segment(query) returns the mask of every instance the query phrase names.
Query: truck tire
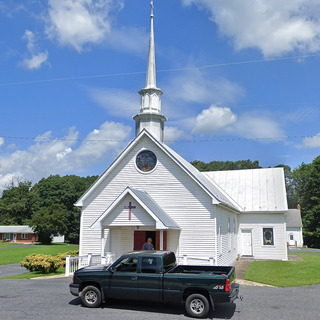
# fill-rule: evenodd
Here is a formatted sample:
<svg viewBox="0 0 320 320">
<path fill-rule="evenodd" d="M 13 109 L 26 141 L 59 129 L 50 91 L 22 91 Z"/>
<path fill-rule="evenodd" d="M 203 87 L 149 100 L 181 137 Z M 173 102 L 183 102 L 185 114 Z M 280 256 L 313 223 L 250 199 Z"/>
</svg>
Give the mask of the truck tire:
<svg viewBox="0 0 320 320">
<path fill-rule="evenodd" d="M 208 314 L 209 310 L 209 304 L 208 299 L 204 296 L 200 294 L 191 294 L 186 300 L 185 304 L 186 312 L 187 312 L 189 316 L 196 318 L 202 318 L 206 316 Z"/>
<path fill-rule="evenodd" d="M 99 307 L 101 303 L 101 293 L 99 289 L 97 287 L 93 286 L 88 286 L 84 288 L 81 293 L 80 296 L 82 303 L 85 307 L 94 308 Z"/>
</svg>

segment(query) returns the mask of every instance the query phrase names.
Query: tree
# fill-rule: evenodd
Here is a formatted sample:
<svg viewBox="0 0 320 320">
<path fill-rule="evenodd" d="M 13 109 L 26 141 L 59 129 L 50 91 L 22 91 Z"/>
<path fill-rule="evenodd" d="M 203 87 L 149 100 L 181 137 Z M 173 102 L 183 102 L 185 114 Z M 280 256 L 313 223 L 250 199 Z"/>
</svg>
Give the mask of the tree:
<svg viewBox="0 0 320 320">
<path fill-rule="evenodd" d="M 296 183 L 297 187 L 297 195 L 300 201 L 303 225 L 304 243 L 310 247 L 320 248 L 320 176 L 320 155 L 313 160 L 312 164 L 302 164 L 299 168 L 294 171 L 294 176 Z"/>
<path fill-rule="evenodd" d="M 212 161 L 208 163 L 207 163 L 197 160 L 191 162 L 192 165 L 196 167 L 199 171 L 216 171 L 229 170 L 233 170 L 250 169 L 261 168 L 258 161 L 244 160 L 234 161 L 236 162 L 230 161 Z"/>
<path fill-rule="evenodd" d="M 33 214 L 32 218 L 29 224 L 33 229 L 38 236 L 39 241 L 45 244 L 51 244 L 53 237 L 64 234 L 67 230 L 67 220 L 66 218 L 67 212 L 64 206 L 60 204 L 53 204 L 47 207 L 43 207 Z"/>
<path fill-rule="evenodd" d="M 87 177 L 80 177 L 73 175 L 62 176 L 56 175 L 52 175 L 47 178 L 41 179 L 32 189 L 37 196 L 35 207 L 36 212 L 42 208 L 50 206 L 54 204 L 62 204 L 66 210 L 65 214 L 67 230 L 65 234 L 65 240 L 74 243 L 79 243 L 80 219 L 80 209 L 75 207 L 74 204 L 91 184 L 97 179 L 97 176 Z"/>
<path fill-rule="evenodd" d="M 10 184 L 3 192 L 2 196 L 0 200 L 0 223 L 6 225 L 21 225 L 28 224 L 33 212 L 33 207 L 35 200 L 35 194 L 31 190 L 31 182 L 29 181 L 12 180 Z"/>
</svg>

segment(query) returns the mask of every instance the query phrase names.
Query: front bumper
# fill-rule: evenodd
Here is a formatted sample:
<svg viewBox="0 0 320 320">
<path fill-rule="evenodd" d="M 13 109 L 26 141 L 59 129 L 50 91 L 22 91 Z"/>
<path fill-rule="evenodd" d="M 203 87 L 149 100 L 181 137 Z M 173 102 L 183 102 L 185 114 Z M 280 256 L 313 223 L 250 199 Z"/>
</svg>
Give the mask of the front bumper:
<svg viewBox="0 0 320 320">
<path fill-rule="evenodd" d="M 240 288 L 239 284 L 234 284 L 233 289 L 233 290 L 229 296 L 229 301 L 232 302 L 238 298 L 239 292 L 239 286 Z"/>
<path fill-rule="evenodd" d="M 79 296 L 79 286 L 80 285 L 71 283 L 69 286 L 70 293 L 75 296 Z"/>
</svg>

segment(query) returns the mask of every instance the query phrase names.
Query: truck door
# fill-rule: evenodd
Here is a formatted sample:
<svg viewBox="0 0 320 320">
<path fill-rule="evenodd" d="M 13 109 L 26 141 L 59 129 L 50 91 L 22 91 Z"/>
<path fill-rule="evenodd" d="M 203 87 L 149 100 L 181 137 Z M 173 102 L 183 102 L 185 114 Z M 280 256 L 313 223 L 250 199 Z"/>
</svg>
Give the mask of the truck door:
<svg viewBox="0 0 320 320">
<path fill-rule="evenodd" d="M 133 256 L 128 256 L 130 257 L 125 257 L 118 262 L 114 267 L 112 276 L 110 278 L 109 287 L 107 292 L 107 296 L 110 297 L 126 299 L 138 299 L 138 283 L 137 264 L 138 258 Z"/>
<path fill-rule="evenodd" d="M 161 272 L 160 267 L 161 260 L 156 257 L 152 257 L 139 257 L 139 263 L 140 269 L 138 274 L 139 290 L 138 288 L 139 294 L 139 299 L 159 301 L 163 300 L 162 299 L 162 280 L 163 276 Z"/>
</svg>

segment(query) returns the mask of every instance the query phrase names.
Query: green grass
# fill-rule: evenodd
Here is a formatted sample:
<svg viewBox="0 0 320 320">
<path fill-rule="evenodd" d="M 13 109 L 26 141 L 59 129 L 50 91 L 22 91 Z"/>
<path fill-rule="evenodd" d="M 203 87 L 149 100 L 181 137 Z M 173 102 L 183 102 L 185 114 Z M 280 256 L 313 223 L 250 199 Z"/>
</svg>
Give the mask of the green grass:
<svg viewBox="0 0 320 320">
<path fill-rule="evenodd" d="M 7 247 L 19 245 L 19 243 L 12 243 L 4 242 L 0 242 L 0 248 L 3 247 Z"/>
<path fill-rule="evenodd" d="M 63 253 L 69 251 L 74 251 L 78 250 L 79 246 L 74 244 L 54 243 L 50 245 L 34 244 L 29 247 L 22 247 L 16 248 L 14 247 L 6 249 L 0 249 L 0 265 L 19 263 L 21 261 L 27 256 L 33 253 L 45 254 L 49 254 L 54 256 L 60 253 Z"/>
<path fill-rule="evenodd" d="M 251 263 L 244 277 L 245 280 L 247 280 L 279 287 L 287 287 L 302 286 L 320 284 L 320 254 L 304 253 L 297 254 L 300 257 L 305 261 L 255 261 Z"/>
</svg>

